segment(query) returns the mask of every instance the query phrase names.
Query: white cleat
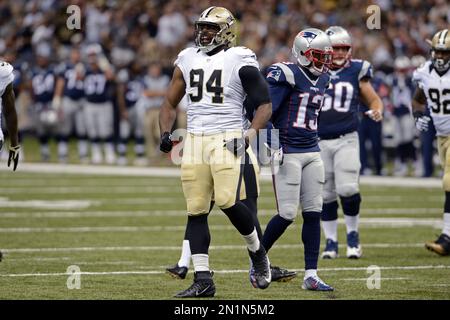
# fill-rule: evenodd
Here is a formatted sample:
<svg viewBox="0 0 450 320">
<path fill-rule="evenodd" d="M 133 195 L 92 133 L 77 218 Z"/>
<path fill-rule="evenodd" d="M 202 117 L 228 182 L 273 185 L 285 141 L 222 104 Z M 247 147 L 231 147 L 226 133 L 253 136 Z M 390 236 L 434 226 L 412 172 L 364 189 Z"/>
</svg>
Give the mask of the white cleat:
<svg viewBox="0 0 450 320">
<path fill-rule="evenodd" d="M 362 249 L 360 245 L 356 246 L 358 247 L 347 247 L 347 250 L 346 254 L 347 258 L 352 259 L 359 259 L 362 255 Z"/>
</svg>

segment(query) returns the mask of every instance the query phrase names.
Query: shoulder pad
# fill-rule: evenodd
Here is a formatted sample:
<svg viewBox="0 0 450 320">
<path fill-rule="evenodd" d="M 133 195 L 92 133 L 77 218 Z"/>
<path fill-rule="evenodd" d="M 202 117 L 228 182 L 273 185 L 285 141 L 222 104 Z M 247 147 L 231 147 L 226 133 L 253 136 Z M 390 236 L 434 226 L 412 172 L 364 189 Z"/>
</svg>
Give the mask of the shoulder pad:
<svg viewBox="0 0 450 320">
<path fill-rule="evenodd" d="M 278 82 L 286 82 L 290 84 L 291 86 L 295 86 L 295 78 L 294 73 L 286 63 L 276 63 L 269 67 L 269 71 L 267 75 L 267 78 L 273 78 Z"/>
<path fill-rule="evenodd" d="M 246 47 L 242 46 L 235 46 L 237 47 L 232 47 L 227 50 L 228 51 L 231 53 L 241 56 L 247 57 L 251 57 L 255 59 L 256 59 L 256 54 L 250 49 Z"/>
<path fill-rule="evenodd" d="M 355 59 L 355 63 L 356 61 L 359 65 L 360 63 L 360 70 L 358 76 L 358 80 L 360 80 L 365 77 L 367 77 L 372 78 L 373 76 L 372 66 L 371 63 L 365 60 L 363 60 Z"/>
<path fill-rule="evenodd" d="M 13 69 L 12 65 L 6 62 L 0 61 L 0 78 L 4 78 L 9 76 L 13 71 Z"/>
</svg>

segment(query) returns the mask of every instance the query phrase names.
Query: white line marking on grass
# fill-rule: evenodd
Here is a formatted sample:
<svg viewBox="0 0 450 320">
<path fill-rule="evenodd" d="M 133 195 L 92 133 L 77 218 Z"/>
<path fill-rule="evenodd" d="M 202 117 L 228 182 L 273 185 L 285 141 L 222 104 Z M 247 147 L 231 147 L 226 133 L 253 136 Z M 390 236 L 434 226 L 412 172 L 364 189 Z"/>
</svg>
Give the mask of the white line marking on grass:
<svg viewBox="0 0 450 320">
<path fill-rule="evenodd" d="M 144 217 L 167 216 L 181 216 L 183 217 L 187 215 L 186 211 L 182 210 L 154 210 L 122 211 L 111 211 L 62 211 L 24 212 L 0 212 L 0 218 L 69 218 L 92 217 L 98 218 L 125 217 Z M 393 214 L 398 215 L 415 215 L 438 214 L 442 213 L 442 208 L 416 208 L 412 209 L 404 208 L 387 208 L 383 209 L 379 208 L 377 209 L 365 209 L 361 210 L 361 215 L 389 215 Z M 273 210 L 258 210 L 258 216 L 273 216 L 277 210 Z M 224 213 L 218 210 L 213 210 L 210 215 L 217 216 L 221 216 L 226 217 Z"/>
<path fill-rule="evenodd" d="M 111 246 L 109 247 L 86 247 L 38 248 L 17 248 L 1 249 L 5 253 L 32 253 L 55 252 L 84 252 L 107 251 L 171 251 L 175 250 L 176 251 L 181 250 L 181 246 Z M 423 247 L 424 243 L 364 243 L 364 248 L 410 248 Z M 208 249 L 213 250 L 230 250 L 245 249 L 245 245 L 213 245 Z M 275 249 L 298 249 L 304 246 L 300 244 L 277 244 Z M 342 244 L 338 247 L 345 248 L 346 244 Z M 323 243 L 321 247 L 325 247 Z"/>
<path fill-rule="evenodd" d="M 146 193 L 150 194 L 157 193 L 174 193 L 174 195 L 182 195 L 181 184 L 178 187 L 174 186 L 169 187 L 159 186 L 143 186 L 139 187 L 133 186 L 105 186 L 101 187 L 95 186 L 94 187 L 88 186 L 83 186 L 75 187 L 71 186 L 55 187 L 37 187 L 31 189 L 23 188 L 0 188 L 0 194 L 6 195 L 9 194 L 19 194 L 25 192 L 28 194 L 83 194 L 138 194 Z"/>
<path fill-rule="evenodd" d="M 103 175 L 116 176 L 142 177 L 146 176 L 153 177 L 171 177 L 180 178 L 180 169 L 177 167 L 129 167 L 107 166 L 78 165 L 68 164 L 58 164 L 54 163 L 50 164 L 38 163 L 21 163 L 20 172 L 25 172 L 61 174 Z M 362 176 L 360 180 L 362 185 L 377 186 L 401 187 L 438 188 L 442 188 L 442 180 L 438 178 L 431 178 L 425 179 L 421 178 L 385 177 L 372 177 Z M 272 176 L 270 173 L 270 169 L 263 167 L 261 171 L 261 180 L 266 181 L 272 181 Z M 5 166 L 0 166 L 0 171 L 7 171 L 10 169 Z"/>
<path fill-rule="evenodd" d="M 166 271 L 154 270 L 148 271 L 121 271 L 99 272 L 84 272 L 76 273 L 74 274 L 85 275 L 99 276 L 102 275 L 143 275 L 162 274 Z M 387 270 L 414 270 L 437 269 L 450 269 L 450 266 L 442 265 L 430 265 L 426 266 L 394 266 L 380 267 L 380 269 Z M 0 277 L 39 277 L 62 276 L 73 275 L 73 273 L 23 273 L 21 274 L 0 274 Z M 326 272 L 327 271 L 365 271 L 368 269 L 366 267 L 362 267 L 348 268 L 342 267 L 344 268 L 319 268 L 318 271 Z M 236 273 L 248 273 L 248 269 L 235 269 L 233 270 L 214 270 L 215 273 L 223 274 Z M 303 272 L 303 269 L 289 269 L 297 272 Z"/>
<path fill-rule="evenodd" d="M 380 277 L 380 280 L 386 281 L 387 280 L 415 280 L 417 279 L 413 279 L 405 277 Z M 367 278 L 344 278 L 342 279 L 339 280 L 348 281 L 367 281 Z"/>
<path fill-rule="evenodd" d="M 84 200 L 26 200 L 14 201 L 7 198 L 1 197 L 0 200 L 0 207 L 25 208 L 32 208 L 55 209 L 84 209 L 89 207 L 95 204 L 100 204 L 100 201 Z"/>
<path fill-rule="evenodd" d="M 79 227 L 22 227 L 0 228 L 0 233 L 51 233 L 55 232 L 68 233 L 108 232 L 150 232 L 173 231 L 184 231 L 186 227 L 185 225 L 174 226 L 159 225 L 155 226 L 109 226 L 91 227 L 87 226 Z M 383 227 L 392 228 L 396 228 L 418 226 L 427 226 L 436 228 L 440 228 L 442 223 L 442 219 L 428 219 L 406 218 L 360 218 L 360 226 L 370 228 L 379 228 Z M 234 230 L 235 228 L 230 224 L 224 225 L 211 225 L 209 226 L 211 230 Z M 345 224 L 344 218 L 338 219 L 338 224 Z M 265 224 L 260 226 L 265 229 Z M 295 224 L 290 227 L 293 228 L 297 225 Z"/>
</svg>

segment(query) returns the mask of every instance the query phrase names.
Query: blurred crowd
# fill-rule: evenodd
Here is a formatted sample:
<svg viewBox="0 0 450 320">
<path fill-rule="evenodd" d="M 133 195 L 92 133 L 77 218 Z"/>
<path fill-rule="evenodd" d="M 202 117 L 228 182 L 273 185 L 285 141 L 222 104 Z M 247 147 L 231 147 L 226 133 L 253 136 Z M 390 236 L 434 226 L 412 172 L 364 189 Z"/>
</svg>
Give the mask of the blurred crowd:
<svg viewBox="0 0 450 320">
<path fill-rule="evenodd" d="M 109 129 L 97 132 L 75 125 L 69 137 L 77 136 L 93 144 L 105 144 L 104 157 L 99 156 L 99 145 L 88 153 L 97 153 L 95 163 L 103 162 L 125 164 L 127 139 L 134 136 L 136 157 L 147 163 L 157 157 L 157 111 L 173 69 L 173 62 L 178 52 L 187 46 L 193 45 L 194 22 L 205 8 L 218 3 L 205 0 L 181 0 L 173 1 L 151 0 L 61 0 L 2 0 L 0 4 L 0 57 L 14 65 L 17 74 L 15 83 L 20 121 L 19 126 L 25 140 L 30 134 L 38 136 L 42 145 L 53 136 L 61 138 L 61 130 L 41 130 L 43 125 L 51 125 L 51 112 L 44 117 L 35 113 L 54 108 L 65 111 L 64 97 L 69 93 L 56 90 L 58 79 L 63 78 L 72 65 L 77 81 L 93 73 L 102 73 L 107 84 L 102 93 L 88 100 L 88 104 L 99 106 L 106 103 L 113 114 Z M 423 143 L 431 144 L 416 132 L 413 123 L 400 119 L 409 108 L 408 93 L 414 87 L 408 80 L 412 71 L 429 55 L 429 47 L 425 40 L 430 39 L 436 31 L 447 27 L 450 20 L 450 6 L 446 0 L 389 0 L 367 1 L 333 0 L 316 1 L 304 0 L 221 0 L 220 5 L 229 8 L 238 20 L 238 44 L 249 47 L 257 54 L 262 69 L 275 62 L 290 60 L 291 42 L 300 29 L 307 27 L 327 28 L 332 25 L 341 25 L 349 30 L 353 38 L 353 57 L 368 60 L 373 64 L 375 73 L 374 84 L 387 106 L 383 127 L 370 129 L 372 124 L 363 119 L 361 128 L 363 173 L 384 174 L 411 174 L 432 176 L 433 150 L 423 152 Z M 48 74 L 42 70 L 50 70 L 54 77 L 54 88 L 38 88 L 41 90 L 53 89 L 36 109 L 36 88 Z M 369 30 L 365 24 L 369 15 L 366 10 L 370 4 L 377 4 L 381 10 L 380 29 Z M 70 5 L 77 5 L 81 10 L 80 30 L 67 28 L 67 19 L 72 15 L 66 11 Z M 391 159 L 395 161 L 395 168 L 387 172 L 384 165 Z M 183 127 L 185 120 L 182 107 L 177 126 Z M 86 146 L 80 146 L 80 158 L 87 158 Z M 62 143 L 59 157 L 59 161 L 66 161 Z M 49 160 L 49 152 L 40 149 L 43 160 Z M 128 83 L 136 79 L 133 90 Z M 32 78 L 40 74 L 40 81 Z M 79 116 L 78 122 L 83 122 L 83 117 Z"/>
</svg>

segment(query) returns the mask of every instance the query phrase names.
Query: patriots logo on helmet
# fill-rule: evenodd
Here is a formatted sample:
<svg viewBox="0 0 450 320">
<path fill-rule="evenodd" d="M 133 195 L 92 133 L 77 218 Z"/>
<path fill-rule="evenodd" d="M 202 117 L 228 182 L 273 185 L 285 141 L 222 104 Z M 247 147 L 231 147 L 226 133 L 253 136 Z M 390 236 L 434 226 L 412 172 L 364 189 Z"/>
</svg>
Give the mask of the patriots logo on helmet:
<svg viewBox="0 0 450 320">
<path fill-rule="evenodd" d="M 267 78 L 273 78 L 277 81 L 279 81 L 279 79 L 281 75 L 281 70 L 274 69 L 276 70 L 272 70 L 267 74 Z"/>
<path fill-rule="evenodd" d="M 318 35 L 314 33 L 309 31 L 301 31 L 299 35 L 306 39 L 309 42 L 307 43 L 311 43 L 311 41 Z"/>
</svg>

